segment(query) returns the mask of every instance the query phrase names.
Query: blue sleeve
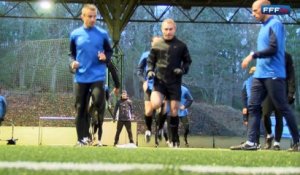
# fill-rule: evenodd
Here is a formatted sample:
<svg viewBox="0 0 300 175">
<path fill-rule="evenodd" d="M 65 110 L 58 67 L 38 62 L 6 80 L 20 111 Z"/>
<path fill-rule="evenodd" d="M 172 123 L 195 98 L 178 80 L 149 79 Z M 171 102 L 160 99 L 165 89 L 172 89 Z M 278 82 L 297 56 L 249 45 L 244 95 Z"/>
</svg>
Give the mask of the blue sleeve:
<svg viewBox="0 0 300 175">
<path fill-rule="evenodd" d="M 139 79 L 141 82 L 145 81 L 145 77 L 144 74 L 147 62 L 147 59 L 145 58 L 141 58 L 138 64 L 137 71 L 137 75 Z"/>
<path fill-rule="evenodd" d="M 7 110 L 7 103 L 5 99 L 4 100 L 4 106 L 5 104 L 4 111 L 4 116 L 6 114 Z"/>
<path fill-rule="evenodd" d="M 185 105 L 184 103 L 185 108 L 189 108 L 192 104 L 193 102 L 193 98 L 190 92 L 188 92 L 190 91 L 186 89 L 184 96 L 184 97 L 186 100 Z"/>
<path fill-rule="evenodd" d="M 3 120 L 6 114 L 6 110 L 7 104 L 5 98 L 2 96 L 0 96 L 0 104 L 1 102 L 0 106 L 1 104 L 0 109 L 1 107 L 0 112 L 0 120 Z"/>
</svg>

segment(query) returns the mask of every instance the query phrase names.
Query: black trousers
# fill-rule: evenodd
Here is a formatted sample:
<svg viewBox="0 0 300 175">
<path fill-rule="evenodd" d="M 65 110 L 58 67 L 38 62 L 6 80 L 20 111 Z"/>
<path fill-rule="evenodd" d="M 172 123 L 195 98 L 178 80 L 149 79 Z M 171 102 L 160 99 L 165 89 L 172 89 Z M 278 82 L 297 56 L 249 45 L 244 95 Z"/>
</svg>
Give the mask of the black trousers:
<svg viewBox="0 0 300 175">
<path fill-rule="evenodd" d="M 97 112 L 98 118 L 104 112 L 100 111 L 106 108 L 102 107 L 105 105 L 105 99 L 104 82 L 100 81 L 101 82 L 89 83 L 79 83 L 75 84 L 75 100 L 76 118 L 75 122 L 76 126 L 77 136 L 78 141 L 80 141 L 85 137 L 90 137 L 89 128 L 89 124 L 90 118 L 88 110 L 88 106 L 89 98 L 92 97 L 93 105 L 93 106 Z"/>
<path fill-rule="evenodd" d="M 274 110 L 275 115 L 275 119 L 276 123 L 275 128 L 275 141 L 280 142 L 282 136 L 283 128 L 283 119 L 281 114 L 280 111 L 277 110 L 272 102 L 270 97 L 268 96 L 267 96 L 262 105 L 262 115 L 264 123 L 264 127 L 265 127 L 266 134 L 272 134 L 271 125 L 272 125 L 270 116 Z"/>
<path fill-rule="evenodd" d="M 101 141 L 103 130 L 103 124 L 105 112 L 106 101 L 104 101 L 104 103 L 102 107 L 98 109 L 97 108 L 96 106 L 92 104 L 90 107 L 88 112 L 90 116 L 89 115 L 89 119 L 92 119 L 92 122 L 89 121 L 89 123 L 92 123 L 92 127 L 93 133 L 91 134 L 95 134 L 98 130 L 98 140 Z M 100 109 L 100 114 L 99 112 Z"/>
<path fill-rule="evenodd" d="M 186 144 L 187 142 L 187 136 L 189 133 L 189 120 L 187 116 L 183 116 L 179 117 L 179 118 L 184 128 L 184 137 Z"/>
<path fill-rule="evenodd" d="M 122 130 L 122 129 L 124 125 L 127 131 L 128 135 L 128 136 L 130 143 L 134 143 L 133 138 L 133 137 L 131 129 L 131 121 L 118 121 L 117 124 L 117 130 L 116 132 L 114 145 L 118 144 L 120 134 Z"/>
</svg>

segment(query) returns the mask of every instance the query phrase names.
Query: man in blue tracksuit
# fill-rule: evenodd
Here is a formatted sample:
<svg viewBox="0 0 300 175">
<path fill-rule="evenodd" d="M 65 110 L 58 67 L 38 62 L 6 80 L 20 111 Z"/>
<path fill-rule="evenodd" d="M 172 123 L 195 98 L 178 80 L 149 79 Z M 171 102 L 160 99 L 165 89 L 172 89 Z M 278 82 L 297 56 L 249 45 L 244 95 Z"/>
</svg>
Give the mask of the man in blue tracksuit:
<svg viewBox="0 0 300 175">
<path fill-rule="evenodd" d="M 6 114 L 6 110 L 7 104 L 6 100 L 4 96 L 0 96 L 0 126 L 3 120 L 4 122 L 4 118 Z"/>
<path fill-rule="evenodd" d="M 82 9 L 81 17 L 83 21 L 83 25 L 72 32 L 70 36 L 70 55 L 73 60 L 71 64 L 71 69 L 76 69 L 74 78 L 75 86 L 75 98 L 76 120 L 77 142 L 79 146 L 87 145 L 89 134 L 89 127 L 87 111 L 89 92 L 91 89 L 91 92 L 93 103 L 97 109 L 99 116 L 105 104 L 105 95 L 104 88 L 106 77 L 106 72 L 107 64 L 111 63 L 112 50 L 109 43 L 108 33 L 104 30 L 95 26 L 97 15 L 97 9 L 95 5 L 91 4 L 86 4 Z"/>
<path fill-rule="evenodd" d="M 249 112 L 250 116 L 248 126 L 249 124 L 248 133 L 248 140 L 240 146 L 244 150 L 258 150 L 257 139 L 257 133 L 259 132 L 261 115 L 262 112 L 261 107 L 262 102 L 267 95 L 269 95 L 276 109 L 280 111 L 285 118 L 293 139 L 293 144 L 289 151 L 299 151 L 300 147 L 299 142 L 299 134 L 294 115 L 288 104 L 286 93 L 286 84 L 285 80 L 286 76 L 285 65 L 285 60 L 284 56 L 285 52 L 285 30 L 283 24 L 277 19 L 271 15 L 263 14 L 261 10 L 261 5 L 270 5 L 269 0 L 256 0 L 252 6 L 252 14 L 257 20 L 263 22 L 258 36 L 257 43 L 257 51 L 249 54 L 242 62 L 242 68 L 247 68 L 248 64 L 254 59 L 256 59 L 256 70 L 253 77 L 254 77 L 251 90 L 251 95 L 249 105 Z"/>
<path fill-rule="evenodd" d="M 243 123 L 247 128 L 248 130 L 249 111 L 248 109 L 249 107 L 249 103 L 251 94 L 251 90 L 253 79 L 253 75 L 256 69 L 256 67 L 254 66 L 250 68 L 249 73 L 250 76 L 244 81 L 242 89 L 242 97 L 243 107 L 242 111 L 243 117 Z M 233 150 L 240 150 L 242 149 L 240 145 L 236 145 L 238 146 L 231 146 L 230 149 Z M 257 132 L 257 144 L 260 148 L 260 144 L 259 140 L 260 136 L 260 132 Z"/>
<path fill-rule="evenodd" d="M 189 133 L 189 124 L 188 113 L 189 115 L 188 108 L 192 105 L 193 101 L 193 98 L 190 92 L 186 86 L 182 85 L 181 86 L 181 94 L 180 105 L 178 111 L 178 116 L 180 120 L 180 121 L 183 125 L 184 131 L 184 136 L 185 146 L 189 146 L 187 138 L 187 136 Z M 165 138 L 168 144 L 168 137 L 172 138 L 173 137 L 172 134 L 173 134 L 170 130 L 170 119 L 171 115 L 170 110 L 170 106 L 168 103 L 167 107 L 168 121 L 167 134 L 165 137 Z M 177 139 L 179 143 L 179 135 L 177 135 L 178 138 Z M 172 147 L 172 145 L 168 145 L 171 147 Z M 164 132 L 166 132 L 165 130 Z"/>
<path fill-rule="evenodd" d="M 154 111 L 150 102 L 150 97 L 153 87 L 153 79 L 148 79 L 146 75 L 147 65 L 147 59 L 150 52 L 151 51 L 147 51 L 143 53 L 140 58 L 137 69 L 137 75 L 141 84 L 142 84 L 142 88 L 144 93 L 144 111 L 145 109 L 144 116 L 146 126 L 145 137 L 146 142 L 149 144 L 152 133 L 152 124 Z M 153 37 L 151 40 L 151 46 L 153 42 Z"/>
<path fill-rule="evenodd" d="M 186 87 L 182 85 L 181 88 L 181 99 L 179 108 L 178 113 L 179 118 L 182 124 L 183 124 L 184 130 L 184 138 L 185 144 L 187 147 L 189 146 L 187 138 L 187 136 L 189 133 L 189 124 L 188 113 L 189 115 L 188 108 L 192 105 L 193 101 L 193 98 L 190 92 L 187 87 Z"/>
<path fill-rule="evenodd" d="M 251 67 L 249 71 L 250 76 L 248 77 L 246 81 L 244 81 L 242 91 L 242 97 L 243 107 L 242 111 L 243 117 L 243 124 L 246 126 L 248 126 L 248 121 L 249 115 L 248 108 L 249 100 L 250 102 L 251 89 L 253 78 L 253 73 L 254 73 L 256 68 L 255 67 Z"/>
</svg>

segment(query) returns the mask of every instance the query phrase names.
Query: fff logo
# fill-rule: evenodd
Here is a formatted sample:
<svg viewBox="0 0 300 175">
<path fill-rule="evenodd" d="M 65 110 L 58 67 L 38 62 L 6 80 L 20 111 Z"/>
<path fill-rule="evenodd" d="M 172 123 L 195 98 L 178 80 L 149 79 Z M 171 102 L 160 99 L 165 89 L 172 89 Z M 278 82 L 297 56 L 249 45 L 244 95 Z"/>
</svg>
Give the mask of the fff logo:
<svg viewBox="0 0 300 175">
<path fill-rule="evenodd" d="M 283 15 L 288 14 L 292 11 L 291 10 L 290 6 L 286 5 L 263 5 L 262 7 L 261 5 L 261 10 L 262 14 L 278 15 Z"/>
</svg>

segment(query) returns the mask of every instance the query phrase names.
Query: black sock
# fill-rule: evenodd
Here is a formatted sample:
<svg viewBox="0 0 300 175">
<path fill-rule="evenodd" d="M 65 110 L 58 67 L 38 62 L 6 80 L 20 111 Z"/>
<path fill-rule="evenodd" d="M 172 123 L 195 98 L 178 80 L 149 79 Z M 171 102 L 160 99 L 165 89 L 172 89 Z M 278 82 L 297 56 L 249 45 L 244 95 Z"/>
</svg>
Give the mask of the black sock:
<svg viewBox="0 0 300 175">
<path fill-rule="evenodd" d="M 159 128 L 157 129 L 162 129 L 166 120 L 167 116 L 167 112 L 166 114 L 163 114 L 159 116 L 158 121 Z"/>
<path fill-rule="evenodd" d="M 145 121 L 147 128 L 147 130 L 151 131 L 152 125 L 152 116 L 146 116 L 145 114 Z"/>
<path fill-rule="evenodd" d="M 172 133 L 172 139 L 171 137 L 172 142 L 178 142 L 178 132 L 179 118 L 178 116 L 174 117 L 175 116 L 171 116 L 170 121 L 170 129 Z"/>
</svg>

